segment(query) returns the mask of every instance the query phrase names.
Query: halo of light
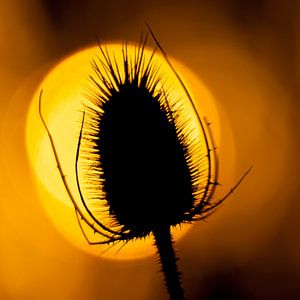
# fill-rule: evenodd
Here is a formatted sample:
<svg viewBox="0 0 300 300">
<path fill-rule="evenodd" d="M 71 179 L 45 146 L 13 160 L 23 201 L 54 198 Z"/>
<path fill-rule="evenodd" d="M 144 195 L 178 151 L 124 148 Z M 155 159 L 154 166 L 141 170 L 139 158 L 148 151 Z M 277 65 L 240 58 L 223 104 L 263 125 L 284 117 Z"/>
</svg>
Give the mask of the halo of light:
<svg viewBox="0 0 300 300">
<path fill-rule="evenodd" d="M 98 255 L 105 250 L 101 257 L 116 259 L 134 259 L 152 255 L 155 251 L 152 238 L 137 240 L 127 243 L 123 250 L 115 256 L 118 246 L 113 250 L 106 251 L 108 246 L 91 246 L 87 244 L 78 225 L 73 205 L 68 197 L 58 172 L 51 147 L 49 141 L 38 114 L 38 101 L 40 90 L 44 90 L 42 109 L 44 117 L 52 135 L 61 161 L 62 167 L 74 196 L 79 197 L 75 177 L 74 166 L 78 135 L 81 122 L 83 108 L 82 104 L 86 101 L 83 92 L 89 82 L 89 76 L 92 72 L 91 60 L 99 54 L 99 47 L 95 46 L 80 51 L 64 59 L 49 72 L 36 90 L 28 113 L 26 133 L 26 141 L 30 162 L 35 172 L 42 203 L 49 217 L 59 232 L 69 241 L 86 252 Z M 199 114 L 207 116 L 214 124 L 214 133 L 217 143 L 220 139 L 218 116 L 213 97 L 203 83 L 185 66 L 176 60 L 170 59 L 173 65 L 182 78 L 193 98 Z M 178 81 L 163 57 L 157 54 L 160 70 L 170 78 L 175 88 L 176 97 L 186 97 L 183 90 Z M 123 44 L 118 43 L 106 44 L 108 52 L 116 54 L 117 60 Z M 173 230 L 174 238 L 179 239 L 189 229 L 190 225 L 185 225 Z M 128 45 L 128 54 L 134 55 L 134 45 Z M 152 54 L 151 50 L 145 48 L 145 55 L 146 59 Z M 97 240 L 97 235 L 93 238 Z"/>
</svg>

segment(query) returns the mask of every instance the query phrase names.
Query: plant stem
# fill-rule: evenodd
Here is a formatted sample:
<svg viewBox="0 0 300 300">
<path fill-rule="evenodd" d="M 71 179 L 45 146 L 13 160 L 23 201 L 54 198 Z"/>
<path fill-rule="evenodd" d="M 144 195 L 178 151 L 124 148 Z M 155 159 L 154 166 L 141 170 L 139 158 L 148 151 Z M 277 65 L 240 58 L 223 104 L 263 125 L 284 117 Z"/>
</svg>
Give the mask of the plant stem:
<svg viewBox="0 0 300 300">
<path fill-rule="evenodd" d="M 160 260 L 165 279 L 165 283 L 171 300 L 184 300 L 184 292 L 181 286 L 180 278 L 180 274 L 177 268 L 177 263 L 175 262 L 179 259 L 176 258 L 172 243 L 172 239 L 169 225 L 161 225 L 152 230 L 155 238 L 155 244 L 157 248 L 160 258 Z"/>
</svg>

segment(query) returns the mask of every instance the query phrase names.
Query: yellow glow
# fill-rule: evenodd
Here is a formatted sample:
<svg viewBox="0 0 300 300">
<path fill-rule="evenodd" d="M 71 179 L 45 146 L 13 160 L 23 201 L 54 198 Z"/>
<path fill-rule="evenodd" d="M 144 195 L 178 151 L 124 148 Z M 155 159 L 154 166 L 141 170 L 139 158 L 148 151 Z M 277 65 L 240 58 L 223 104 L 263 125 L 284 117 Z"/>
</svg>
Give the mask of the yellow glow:
<svg viewBox="0 0 300 300">
<path fill-rule="evenodd" d="M 75 198 L 79 198 L 76 182 L 74 168 L 79 129 L 81 124 L 83 105 L 87 100 L 83 94 L 87 86 L 91 86 L 88 76 L 93 74 L 91 62 L 99 53 L 99 47 L 93 47 L 78 52 L 62 61 L 50 72 L 37 89 L 28 114 L 26 134 L 27 146 L 31 164 L 37 176 L 41 199 L 43 205 L 50 218 L 61 234 L 75 245 L 86 251 L 98 255 L 108 246 L 91 246 L 87 244 L 78 225 L 73 205 L 68 197 L 58 172 L 48 137 L 38 115 L 38 97 L 41 89 L 45 90 L 42 105 L 42 112 L 54 140 L 64 173 Z M 193 99 L 197 99 L 196 105 L 199 114 L 207 116 L 213 122 L 216 141 L 219 141 L 219 128 L 217 112 L 214 106 L 214 99 L 199 79 L 184 66 L 177 61 L 171 60 L 173 65 L 184 81 Z M 116 256 L 115 254 L 121 244 L 102 254 L 102 257 L 117 259 L 133 259 L 153 254 L 155 250 L 152 238 L 130 242 Z M 160 67 L 160 71 L 165 74 L 174 97 L 184 99 L 187 104 L 186 113 L 190 116 L 195 128 L 195 139 L 199 134 L 195 115 L 180 84 L 162 56 L 157 55 L 156 60 Z M 107 48 L 109 52 L 115 54 L 117 61 L 121 60 L 121 44 L 108 44 Z M 190 227 L 186 225 L 179 230 L 173 230 L 175 239 L 180 238 Z M 134 46 L 128 45 L 128 55 L 134 55 Z M 152 54 L 152 50 L 146 50 L 145 55 L 146 60 Z M 94 241 L 102 240 L 98 234 L 91 236 Z"/>
</svg>

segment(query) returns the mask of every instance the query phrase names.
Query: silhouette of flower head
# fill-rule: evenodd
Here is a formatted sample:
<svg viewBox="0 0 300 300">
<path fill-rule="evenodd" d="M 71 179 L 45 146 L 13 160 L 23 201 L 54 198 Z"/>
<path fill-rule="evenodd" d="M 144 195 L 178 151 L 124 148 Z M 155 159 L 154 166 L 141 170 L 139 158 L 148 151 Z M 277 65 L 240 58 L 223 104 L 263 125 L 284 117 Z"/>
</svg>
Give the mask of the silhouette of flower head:
<svg viewBox="0 0 300 300">
<path fill-rule="evenodd" d="M 90 103 L 85 105 L 78 142 L 76 160 L 76 177 L 80 201 L 73 197 L 61 167 L 52 137 L 41 115 L 42 120 L 48 133 L 63 182 L 75 207 L 77 217 L 84 235 L 90 244 L 106 244 L 146 237 L 153 232 L 160 257 L 168 289 L 171 299 L 184 299 L 180 283 L 170 231 L 171 226 L 206 218 L 228 197 L 250 170 L 248 170 L 230 191 L 221 199 L 213 202 L 213 196 L 218 184 L 218 162 L 215 145 L 208 122 L 199 116 L 195 108 L 194 103 L 187 89 L 151 30 L 148 28 L 157 46 L 150 56 L 145 55 L 147 36 L 136 46 L 134 56 L 128 54 L 127 44 L 123 44 L 121 65 L 114 53 L 110 53 L 106 47 L 99 45 L 100 53 L 97 61 L 93 60 L 92 65 L 94 72 L 90 77 L 92 84 L 88 90 L 87 97 Z M 179 83 L 191 105 L 200 130 L 201 138 L 195 138 L 194 128 L 191 124 L 191 117 L 185 111 L 186 102 L 172 93 L 155 59 L 157 49 L 160 51 Z M 91 242 L 86 234 L 81 222 L 85 223 L 102 237 L 101 241 Z M 79 173 L 80 165 L 83 175 L 84 187 L 87 192 L 87 197 L 83 193 Z M 101 218 L 104 210 L 110 218 Z"/>
</svg>

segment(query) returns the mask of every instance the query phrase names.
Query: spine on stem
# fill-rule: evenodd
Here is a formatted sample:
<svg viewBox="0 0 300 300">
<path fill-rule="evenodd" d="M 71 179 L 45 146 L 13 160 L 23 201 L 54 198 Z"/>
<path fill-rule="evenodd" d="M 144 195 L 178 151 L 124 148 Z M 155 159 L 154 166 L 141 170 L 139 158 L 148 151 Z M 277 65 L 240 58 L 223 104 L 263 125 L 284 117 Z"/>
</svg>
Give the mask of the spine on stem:
<svg viewBox="0 0 300 300">
<path fill-rule="evenodd" d="M 156 227 L 153 231 L 154 236 L 155 240 L 155 245 L 157 248 L 162 268 L 162 272 L 164 273 L 165 283 L 171 300 L 184 300 L 184 291 L 181 286 L 181 275 L 178 269 L 177 264 L 177 260 L 174 249 L 173 249 L 171 232 L 170 231 L 170 226 L 166 225 L 162 225 Z"/>
</svg>

